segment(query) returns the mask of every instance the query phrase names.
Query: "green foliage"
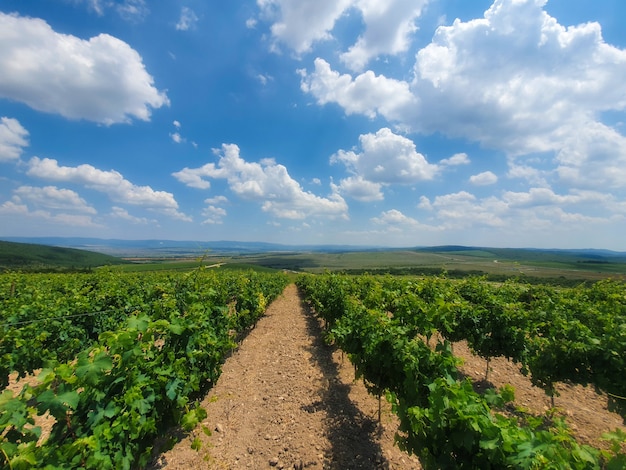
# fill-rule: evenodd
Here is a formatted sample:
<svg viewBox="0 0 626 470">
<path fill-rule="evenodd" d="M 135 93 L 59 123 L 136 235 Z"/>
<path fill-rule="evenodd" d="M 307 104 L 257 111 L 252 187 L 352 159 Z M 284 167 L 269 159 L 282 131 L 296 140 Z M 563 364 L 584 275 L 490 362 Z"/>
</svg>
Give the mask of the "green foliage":
<svg viewBox="0 0 626 470">
<path fill-rule="evenodd" d="M 25 387 L 16 397 L 5 391 L 0 396 L 0 465 L 12 468 L 82 468 L 127 469 L 146 466 L 154 440 L 176 424 L 189 431 L 206 418 L 205 410 L 197 406 L 197 401 L 218 378 L 225 355 L 235 346 L 234 339 L 242 331 L 253 326 L 271 300 L 281 293 L 287 282 L 286 276 L 243 272 L 220 273 L 201 269 L 188 273 L 125 274 L 105 272 L 87 276 L 57 275 L 47 278 L 36 275 L 12 275 L 0 280 L 0 292 L 4 292 L 3 327 L 0 343 L 7 370 L 19 368 L 21 373 L 31 372 L 38 352 L 24 347 L 27 335 L 40 336 L 48 367 L 39 375 L 39 384 Z M 82 332 L 83 340 L 74 350 L 59 354 L 45 329 L 57 322 L 66 330 Z M 70 298 L 84 309 L 99 312 L 108 304 L 107 315 L 117 316 L 113 323 L 83 322 L 83 316 L 67 315 L 68 304 L 62 298 Z M 38 446 L 39 429 L 34 426 L 34 415 L 49 413 L 55 420 L 50 437 Z M 24 301 L 34 292 L 39 300 L 35 306 Z M 93 329 L 97 328 L 97 339 L 90 339 Z M 59 305 L 58 312 L 50 308 Z"/>
<path fill-rule="evenodd" d="M 620 283 L 605 280 L 589 288 L 583 286 L 569 290 L 537 287 L 511 282 L 496 286 L 481 278 L 471 278 L 458 282 L 440 278 L 404 280 L 388 277 L 375 279 L 370 276 L 353 277 L 328 274 L 321 276 L 301 276 L 296 282 L 319 316 L 331 326 L 327 336 L 347 353 L 370 390 L 379 395 L 386 392 L 401 423 L 397 439 L 401 448 L 418 455 L 425 469 L 496 469 L 505 468 L 528 469 L 605 469 L 623 468 L 626 456 L 621 449 L 626 436 L 618 432 L 607 436 L 612 442 L 612 451 L 603 451 L 578 444 L 563 421 L 549 415 L 538 417 L 521 414 L 508 418 L 500 410 L 515 397 L 511 386 L 478 395 L 469 380 L 458 381 L 457 363 L 447 342 L 466 339 L 471 348 L 483 357 L 505 356 L 521 363 L 523 368 L 530 371 L 532 380 L 552 394 L 555 381 L 564 380 L 590 383 L 612 394 L 616 401 L 625 396 L 625 328 L 626 287 Z M 422 338 L 430 339 L 434 330 L 446 337 L 432 348 Z"/>
</svg>

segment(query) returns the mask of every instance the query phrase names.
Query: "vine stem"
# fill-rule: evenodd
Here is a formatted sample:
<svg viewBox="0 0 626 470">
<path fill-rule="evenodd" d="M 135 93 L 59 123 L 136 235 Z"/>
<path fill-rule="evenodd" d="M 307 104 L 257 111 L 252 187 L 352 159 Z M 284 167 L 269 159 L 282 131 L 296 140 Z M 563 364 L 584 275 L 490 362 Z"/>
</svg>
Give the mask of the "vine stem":
<svg viewBox="0 0 626 470">
<path fill-rule="evenodd" d="M 381 401 L 382 393 L 379 393 L 378 396 L 378 420 L 379 428 L 382 428 L 381 413 Z"/>
<path fill-rule="evenodd" d="M 12 465 L 7 453 L 3 450 L 5 449 L 0 448 L 0 450 L 4 456 L 9 466 L 9 469 L 12 470 Z"/>
<path fill-rule="evenodd" d="M 607 392 L 607 395 L 611 396 L 611 397 L 623 400 L 626 400 L 626 397 L 621 396 L 617 395 Z"/>
</svg>

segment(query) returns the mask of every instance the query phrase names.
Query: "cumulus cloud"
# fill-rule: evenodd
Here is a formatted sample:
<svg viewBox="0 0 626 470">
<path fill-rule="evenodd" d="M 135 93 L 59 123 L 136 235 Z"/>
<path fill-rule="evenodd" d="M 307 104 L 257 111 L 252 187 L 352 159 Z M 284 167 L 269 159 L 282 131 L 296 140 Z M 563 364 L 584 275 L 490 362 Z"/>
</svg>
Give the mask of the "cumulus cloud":
<svg viewBox="0 0 626 470">
<path fill-rule="evenodd" d="M 469 181 L 472 184 L 479 186 L 483 186 L 495 184 L 498 180 L 497 175 L 490 171 L 486 171 L 475 175 L 470 176 Z"/>
<path fill-rule="evenodd" d="M 214 205 L 216 205 L 228 203 L 228 199 L 224 196 L 223 195 L 219 195 L 211 198 L 207 198 L 203 201 L 207 204 Z"/>
<path fill-rule="evenodd" d="M 271 23 L 272 48 L 276 51 L 281 43 L 298 54 L 310 51 L 315 43 L 334 39 L 333 30 L 338 20 L 351 15 L 363 24 L 363 30 L 353 45 L 340 55 L 340 60 L 353 70 L 361 70 L 373 59 L 382 55 L 396 55 L 407 51 L 411 43 L 412 35 L 417 29 L 416 22 L 429 0 L 302 0 L 298 1 L 286 0 L 256 0 L 261 12 L 261 18 Z M 256 27 L 257 21 L 248 23 Z"/>
<path fill-rule="evenodd" d="M 381 199 L 380 189 L 381 185 L 398 184 L 411 184 L 421 181 L 433 179 L 438 171 L 438 167 L 427 162 L 426 157 L 417 151 L 414 142 L 407 138 L 394 133 L 388 128 L 382 128 L 374 134 L 370 133 L 359 136 L 360 151 L 349 150 L 351 151 L 340 150 L 331 157 L 331 163 L 343 163 L 349 171 L 355 173 L 356 177 L 341 181 L 340 188 L 348 190 L 360 187 L 364 194 L 370 194 L 370 200 Z M 365 181 L 369 182 L 369 185 L 364 185 Z"/>
<path fill-rule="evenodd" d="M 443 159 L 438 163 L 443 166 L 456 166 L 470 164 L 471 162 L 467 154 L 465 153 L 458 153 L 447 159 Z"/>
<path fill-rule="evenodd" d="M 57 226 L 66 227 L 102 228 L 102 225 L 95 222 L 90 214 L 81 214 L 53 211 L 34 207 L 32 208 L 20 198 L 20 196 L 14 195 L 11 200 L 6 201 L 0 205 L 0 215 L 7 221 L 15 220 L 21 226 L 28 225 L 29 219 L 40 226 L 42 220 L 47 224 L 53 224 Z"/>
<path fill-rule="evenodd" d="M 316 59 L 313 71 L 301 71 L 303 91 L 313 96 L 320 105 L 334 103 L 342 107 L 346 114 L 361 114 L 371 118 L 381 116 L 404 129 L 427 134 L 436 133 L 477 142 L 483 146 L 505 152 L 512 165 L 520 165 L 514 160 L 540 153 L 550 153 L 555 174 L 564 182 L 582 187 L 620 186 L 626 166 L 625 138 L 618 130 L 600 121 L 604 111 L 623 111 L 626 107 L 626 51 L 605 43 L 599 23 L 594 22 L 565 27 L 545 11 L 546 0 L 495 0 L 483 17 L 467 21 L 455 20 L 451 25 L 439 27 L 430 44 L 417 52 L 411 79 L 398 79 L 368 71 L 355 75 L 341 74 L 322 59 Z"/>
<path fill-rule="evenodd" d="M 199 19 L 193 10 L 188 7 L 182 7 L 180 16 L 179 20 L 175 26 L 176 30 L 182 31 L 186 31 L 194 28 Z"/>
<path fill-rule="evenodd" d="M 209 205 L 203 210 L 202 215 L 206 218 L 201 224 L 223 224 L 223 218 L 227 215 L 227 211 L 223 208 L 211 205 Z"/>
<path fill-rule="evenodd" d="M 444 229 L 453 229 L 457 230 L 477 226 L 502 227 L 506 225 L 502 217 L 507 212 L 507 207 L 505 203 L 494 198 L 487 198 L 481 201 L 472 194 L 465 191 L 460 192 L 437 196 L 431 202 L 427 197 L 422 197 L 418 207 L 428 210 L 436 212 L 436 217 Z"/>
<path fill-rule="evenodd" d="M 626 203 L 613 195 L 596 191 L 572 190 L 565 194 L 558 194 L 551 189 L 534 187 L 524 192 L 505 191 L 500 197 L 490 196 L 481 199 L 470 193 L 465 191 L 437 196 L 432 200 L 424 196 L 420 198 L 418 208 L 432 215 L 432 223 L 444 230 L 469 230 L 483 227 L 485 230 L 499 229 L 488 233 L 524 238 L 532 234 L 537 236 L 548 231 L 569 231 L 577 234 L 584 230 L 590 233 L 599 228 L 623 219 L 626 214 Z"/>
<path fill-rule="evenodd" d="M 0 162 L 16 160 L 21 156 L 24 147 L 28 146 L 28 139 L 29 133 L 16 119 L 5 117 L 0 117 Z"/>
<path fill-rule="evenodd" d="M 359 71 L 363 69 L 371 59 L 383 54 L 394 55 L 405 52 L 409 47 L 412 35 L 417 29 L 415 22 L 428 2 L 428 0 L 362 0 L 355 2 L 355 7 L 360 10 L 365 27 L 365 31 L 349 49 L 339 57 L 352 70 Z"/>
<path fill-rule="evenodd" d="M 223 144 L 221 149 L 214 149 L 215 155 L 219 157 L 217 164 L 210 163 L 195 169 L 186 168 L 173 174 L 175 178 L 189 186 L 207 190 L 210 185 L 206 178 L 221 179 L 227 180 L 230 190 L 241 199 L 260 203 L 262 210 L 280 218 L 295 219 L 303 219 L 310 216 L 315 217 L 347 218 L 347 205 L 342 197 L 335 193 L 326 198 L 320 197 L 302 189 L 300 185 L 289 175 L 286 168 L 271 159 L 266 159 L 259 162 L 248 162 L 241 158 L 239 146 L 233 144 Z"/>
<path fill-rule="evenodd" d="M 384 196 L 382 192 L 382 184 L 365 180 L 361 175 L 343 178 L 338 185 L 333 186 L 337 192 L 356 200 L 364 202 L 369 202 L 383 200 Z"/>
<path fill-rule="evenodd" d="M 412 218 L 405 215 L 400 211 L 395 209 L 391 209 L 380 214 L 380 216 L 370 219 L 376 224 L 382 225 L 401 226 L 415 226 L 420 225 L 418 221 Z"/>
<path fill-rule="evenodd" d="M 154 210 L 180 220 L 190 220 L 188 216 L 178 212 L 178 204 L 171 193 L 163 191 L 155 191 L 149 186 L 138 186 L 125 179 L 120 173 L 114 170 L 104 171 L 87 164 L 83 164 L 76 167 L 60 166 L 55 159 L 33 157 L 28 163 L 29 168 L 27 172 L 28 175 L 52 181 L 75 183 L 105 194 L 115 202 L 135 205 Z"/>
<path fill-rule="evenodd" d="M 565 28 L 543 10 L 546 0 L 496 0 L 481 19 L 464 22 L 457 20 L 450 26 L 443 26 L 438 29 L 432 43 L 418 52 L 414 72 L 413 90 L 422 99 L 421 106 L 430 118 L 417 126 L 428 132 L 439 131 L 480 141 L 492 147 L 505 149 L 513 155 L 558 149 L 569 123 L 591 118 L 598 111 L 624 108 L 626 101 L 622 77 L 626 71 L 626 52 L 603 42 L 599 23 L 589 23 Z"/>
<path fill-rule="evenodd" d="M 596 187 L 613 188 L 623 188 L 626 180 L 626 138 L 614 129 L 599 122 L 588 122 L 576 129 L 571 131 L 556 155 L 557 166 L 556 171 L 562 181 L 578 188 L 591 188 Z"/>
<path fill-rule="evenodd" d="M 155 88 L 153 78 L 146 70 L 140 55 L 126 43 L 108 34 L 101 34 L 86 40 L 71 35 L 56 33 L 44 20 L 0 13 L 0 97 L 24 103 L 39 111 L 58 114 L 71 119 L 84 119 L 108 125 L 116 123 L 129 122 L 134 118 L 146 121 L 150 119 L 151 111 L 169 104 L 166 94 Z"/>
<path fill-rule="evenodd" d="M 69 189 L 58 188 L 55 186 L 35 187 L 31 186 L 21 186 L 14 191 L 14 194 L 20 198 L 20 200 L 25 201 L 38 208 L 43 208 L 49 210 L 58 210 L 80 212 L 92 214 L 97 214 L 96 210 L 74 191 Z"/>
<path fill-rule="evenodd" d="M 300 70 L 302 91 L 312 94 L 316 99 L 318 104 L 337 103 L 343 108 L 347 114 L 363 114 L 370 118 L 380 115 L 391 121 L 401 121 L 412 115 L 416 111 L 418 100 L 412 93 L 407 82 L 388 78 L 381 75 L 376 75 L 370 70 L 353 78 L 348 74 L 341 74 L 332 70 L 329 63 L 323 59 L 317 58 L 314 62 L 314 71 Z"/>
<path fill-rule="evenodd" d="M 145 225 L 150 222 L 148 218 L 142 217 L 137 217 L 132 215 L 125 209 L 117 206 L 113 206 L 110 215 L 111 217 L 121 219 L 128 222 L 139 225 Z"/>
<path fill-rule="evenodd" d="M 274 41 L 286 44 L 298 54 L 309 50 L 314 42 L 331 39 L 331 32 L 336 22 L 345 10 L 353 4 L 353 0 L 305 0 L 301 1 L 283 0 L 256 0 L 263 18 L 272 22 L 271 31 Z"/>
</svg>

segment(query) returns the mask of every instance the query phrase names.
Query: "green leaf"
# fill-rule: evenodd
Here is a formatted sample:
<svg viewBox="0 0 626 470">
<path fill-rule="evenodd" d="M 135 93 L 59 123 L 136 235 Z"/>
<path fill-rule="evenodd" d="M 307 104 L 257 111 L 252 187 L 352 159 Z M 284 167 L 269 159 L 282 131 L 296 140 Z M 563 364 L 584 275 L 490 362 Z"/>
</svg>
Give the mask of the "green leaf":
<svg viewBox="0 0 626 470">
<path fill-rule="evenodd" d="M 99 351 L 92 359 L 85 353 L 79 355 L 76 370 L 76 375 L 83 380 L 89 385 L 93 386 L 98 384 L 106 371 L 110 371 L 113 365 L 112 360 L 105 351 Z"/>
<path fill-rule="evenodd" d="M 147 330 L 149 323 L 150 319 L 146 314 L 141 316 L 134 316 L 129 318 L 128 323 L 128 328 L 133 329 L 143 332 Z"/>
<path fill-rule="evenodd" d="M 52 415 L 58 420 L 64 420 L 68 409 L 75 409 L 79 402 L 80 397 L 78 392 L 74 391 L 67 391 L 58 395 L 51 389 L 47 389 L 37 397 L 38 407 L 37 407 L 40 414 L 44 414 L 45 410 L 49 410 L 51 415 Z"/>
<path fill-rule="evenodd" d="M 178 378 L 173 381 L 169 382 L 166 386 L 166 394 L 169 399 L 173 401 L 174 401 L 178 393 L 178 389 L 181 382 Z"/>
<path fill-rule="evenodd" d="M 193 450 L 198 451 L 201 449 L 202 445 L 202 444 L 201 440 L 197 437 L 195 437 L 192 442 L 191 447 Z"/>
</svg>

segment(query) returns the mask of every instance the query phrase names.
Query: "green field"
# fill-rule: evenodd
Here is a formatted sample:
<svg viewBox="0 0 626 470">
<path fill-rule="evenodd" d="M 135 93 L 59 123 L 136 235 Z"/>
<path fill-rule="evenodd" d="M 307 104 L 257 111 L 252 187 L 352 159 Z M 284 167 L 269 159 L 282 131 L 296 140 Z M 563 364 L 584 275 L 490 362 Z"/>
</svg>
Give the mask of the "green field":
<svg viewBox="0 0 626 470">
<path fill-rule="evenodd" d="M 466 274 L 485 275 L 504 277 L 569 279 L 574 280 L 597 280 L 609 277 L 617 279 L 626 279 L 626 260 L 620 258 L 604 260 L 594 260 L 567 253 L 550 253 L 525 250 L 483 249 L 479 250 L 439 251 L 409 250 L 395 250 L 335 253 L 277 253 L 243 257 L 236 260 L 277 269 L 316 273 L 328 271 L 343 271 L 356 274 L 366 272 L 372 273 L 411 274 L 440 274 L 445 272 L 459 276 Z"/>
<path fill-rule="evenodd" d="M 141 252 L 141 258 L 120 258 L 90 251 L 31 244 L 0 242 L 0 269 L 37 271 L 58 270 L 85 270 L 101 266 L 120 265 L 116 268 L 125 271 L 155 271 L 170 270 L 183 271 L 205 266 L 220 269 L 253 269 L 259 271 L 279 271 L 321 273 L 327 271 L 338 271 L 356 274 L 367 272 L 374 274 L 423 275 L 438 275 L 444 273 L 452 277 L 462 277 L 468 275 L 485 275 L 497 280 L 513 277 L 539 281 L 544 280 L 593 281 L 606 278 L 626 279 L 626 254 L 596 250 L 550 250 L 483 248 L 456 246 L 408 249 L 387 249 L 356 251 L 264 251 L 242 254 L 211 252 L 200 254 L 181 251 L 176 257 L 164 256 L 157 250 L 151 258 L 150 252 Z"/>
<path fill-rule="evenodd" d="M 129 263 L 123 259 L 100 253 L 84 250 L 35 244 L 0 241 L 0 270 L 35 270 L 39 271 L 52 270 L 83 270 L 105 265 L 116 265 Z"/>
</svg>

